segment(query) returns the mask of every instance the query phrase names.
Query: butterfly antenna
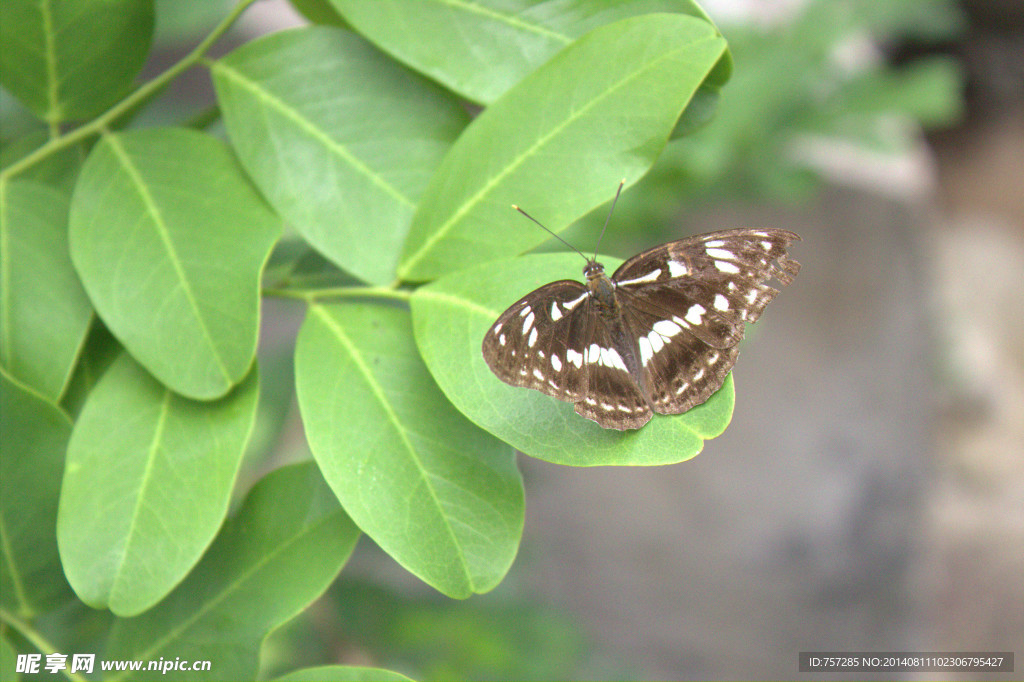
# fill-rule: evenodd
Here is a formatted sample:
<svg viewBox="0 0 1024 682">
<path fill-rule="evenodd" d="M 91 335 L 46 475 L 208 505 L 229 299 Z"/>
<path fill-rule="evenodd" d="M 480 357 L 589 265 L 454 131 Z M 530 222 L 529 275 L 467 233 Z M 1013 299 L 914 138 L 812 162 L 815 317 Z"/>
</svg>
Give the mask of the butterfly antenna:
<svg viewBox="0 0 1024 682">
<path fill-rule="evenodd" d="M 595 251 L 594 260 L 596 260 L 599 247 L 606 229 L 610 221 L 610 219 L 625 182 L 625 177 L 620 182 L 605 222 L 599 237 Z"/>
<path fill-rule="evenodd" d="M 513 204 L 512 208 L 520 213 L 535 223 L 571 249 L 576 252 L 589 262 L 585 255 L 554 232 L 545 226 L 517 205 Z"/>
</svg>

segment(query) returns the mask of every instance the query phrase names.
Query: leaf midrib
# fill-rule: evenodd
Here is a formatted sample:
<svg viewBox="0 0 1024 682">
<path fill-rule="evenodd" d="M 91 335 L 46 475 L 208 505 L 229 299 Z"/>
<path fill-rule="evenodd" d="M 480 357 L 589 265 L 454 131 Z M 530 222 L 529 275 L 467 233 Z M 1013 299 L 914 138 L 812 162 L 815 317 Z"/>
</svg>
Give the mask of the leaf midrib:
<svg viewBox="0 0 1024 682">
<path fill-rule="evenodd" d="M 246 78 L 244 74 L 222 61 L 217 61 L 213 69 L 220 72 L 244 89 L 252 93 L 259 100 L 263 101 L 267 108 L 275 110 L 293 122 L 302 130 L 347 164 L 396 201 L 411 209 L 415 207 L 415 202 L 398 189 L 356 156 L 344 145 L 335 140 L 294 107 L 289 106 L 281 99 L 250 79 Z"/>
<path fill-rule="evenodd" d="M 413 444 L 408 438 L 405 428 L 392 406 L 383 388 L 364 361 L 358 349 L 334 318 L 330 316 L 323 306 L 315 305 L 311 309 L 333 334 L 349 355 L 384 411 L 387 418 L 398 435 L 411 460 L 419 471 L 421 480 L 436 508 L 459 559 L 458 565 L 462 568 L 467 585 L 473 585 L 474 581 L 468 570 L 468 563 L 464 555 L 462 546 L 445 509 L 431 480 L 435 476 L 425 468 Z"/>
<path fill-rule="evenodd" d="M 572 42 L 572 38 L 562 33 L 553 31 L 540 24 L 527 22 L 510 14 L 498 12 L 478 4 L 465 2 L 458 0 L 440 0 L 440 4 L 444 4 L 461 9 L 467 12 L 490 18 L 515 28 L 553 39 L 566 45 Z"/>
<path fill-rule="evenodd" d="M 215 342 L 205 321 L 183 264 L 178 254 L 160 210 L 141 174 L 124 148 L 118 135 L 107 135 L 106 139 L 139 195 L 151 219 L 153 226 L 163 245 L 168 259 L 172 266 L 188 302 L 190 308 L 198 324 L 202 337 L 209 349 L 217 367 L 228 387 L 234 383 L 230 373 L 222 359 Z"/>
<path fill-rule="evenodd" d="M 138 490 L 127 530 L 125 534 L 126 541 L 120 553 L 117 572 L 112 578 L 111 599 L 114 595 L 115 587 L 121 580 L 126 564 L 125 560 L 131 553 L 130 548 L 134 540 L 138 540 L 139 535 L 136 531 L 142 510 L 147 506 L 147 500 L 146 493 L 153 481 L 154 464 L 162 442 L 170 410 L 171 391 L 165 390 L 147 451 L 145 469 L 138 485 Z"/>
</svg>

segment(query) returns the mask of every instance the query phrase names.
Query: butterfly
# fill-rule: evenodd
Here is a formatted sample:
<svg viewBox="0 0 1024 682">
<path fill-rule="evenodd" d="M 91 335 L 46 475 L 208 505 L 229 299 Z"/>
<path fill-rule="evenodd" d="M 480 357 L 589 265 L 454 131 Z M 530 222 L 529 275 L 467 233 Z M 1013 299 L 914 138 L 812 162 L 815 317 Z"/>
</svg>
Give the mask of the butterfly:
<svg viewBox="0 0 1024 682">
<path fill-rule="evenodd" d="M 487 331 L 482 344 L 483 357 L 496 377 L 511 385 L 530 388 L 575 405 L 576 412 L 607 429 L 640 429 L 654 414 L 681 414 L 706 401 L 723 383 L 735 363 L 746 323 L 754 323 L 779 291 L 765 282 L 773 278 L 785 286 L 799 273 L 800 263 L 787 257 L 787 248 L 801 237 L 783 229 L 732 229 L 689 237 L 657 246 L 625 261 L 609 279 L 596 257 L 588 259 L 582 271 L 587 281 L 559 280 L 534 290 L 510 306 Z M 512 207 L 544 227 L 524 210 Z"/>
</svg>

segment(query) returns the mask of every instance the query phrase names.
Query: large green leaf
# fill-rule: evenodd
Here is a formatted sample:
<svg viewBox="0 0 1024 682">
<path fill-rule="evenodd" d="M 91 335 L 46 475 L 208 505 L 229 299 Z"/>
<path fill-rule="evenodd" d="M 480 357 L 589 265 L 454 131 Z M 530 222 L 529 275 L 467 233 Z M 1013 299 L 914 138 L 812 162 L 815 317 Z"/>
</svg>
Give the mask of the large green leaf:
<svg viewBox="0 0 1024 682">
<path fill-rule="evenodd" d="M 200 400 L 223 396 L 248 373 L 254 356 L 258 329 L 260 272 L 280 231 L 280 223 L 247 182 L 226 146 L 208 135 L 180 129 L 151 129 L 106 136 L 93 150 L 83 168 L 73 196 L 70 217 L 71 257 L 94 306 L 108 328 L 140 363 L 165 385 L 184 395 Z"/>
<path fill-rule="evenodd" d="M 64 455 L 71 428 L 70 420 L 54 406 L 12 380 L 5 371 L 0 370 L 0 537 L 0 602 L 6 610 L 28 620 L 70 598 L 71 594 L 62 571 L 53 531 L 57 516 L 59 483 L 64 463 Z"/>
<path fill-rule="evenodd" d="M 416 351 L 408 310 L 369 304 L 311 305 L 296 344 L 296 381 L 299 402 L 309 444 L 327 480 L 356 524 L 403 566 L 445 594 L 461 598 L 492 589 L 506 573 L 516 553 L 523 525 L 523 489 L 511 449 L 465 420 L 441 394 Z"/>
<path fill-rule="evenodd" d="M 0 330 L 0 363 L 13 375 L 55 403 L 59 400 L 69 379 L 92 316 L 92 309 L 72 265 L 68 251 L 67 223 L 68 201 L 66 196 L 46 186 L 30 181 L 0 182 Z"/>
<path fill-rule="evenodd" d="M 197 402 L 178 396 L 154 380 L 127 355 L 122 355 L 105 373 L 90 394 L 75 425 L 69 445 L 57 527 L 58 541 L 67 578 L 83 602 L 97 608 L 108 607 L 118 615 L 136 615 L 161 599 L 188 573 L 212 540 L 225 515 L 238 468 L 255 420 L 258 386 L 256 371 L 229 396 L 214 402 Z"/>
<path fill-rule="evenodd" d="M 141 69 L 148 53 L 154 26 L 153 0 L 4 0 L 0 8 L 0 82 L 43 120 L 55 122 L 88 117 L 111 105 L 124 95 Z"/>
<path fill-rule="evenodd" d="M 346 270 L 369 282 L 384 283 L 394 280 L 397 261 L 418 200 L 432 173 L 469 118 L 457 101 L 441 89 L 393 62 L 359 37 L 341 28 L 313 27 L 277 33 L 247 44 L 213 65 L 213 76 L 228 132 L 244 166 L 270 202 L 313 246 Z"/>
<path fill-rule="evenodd" d="M 532 390 L 506 385 L 493 375 L 482 358 L 481 345 L 487 329 L 508 306 L 534 288 L 579 272 L 581 261 L 577 254 L 533 255 L 479 266 L 455 273 L 415 291 L 411 303 L 417 344 L 430 371 L 452 403 L 471 420 L 524 453 L 551 462 L 576 466 L 669 464 L 689 459 L 701 451 L 704 440 L 721 435 L 731 419 L 734 396 L 732 377 L 707 402 L 680 416 L 656 416 L 642 429 L 624 432 L 604 429 L 574 412 L 573 406 Z M 601 258 L 610 271 L 621 263 L 615 259 Z"/>
<path fill-rule="evenodd" d="M 176 670 L 170 677 L 176 680 L 256 680 L 260 644 L 268 634 L 303 610 L 327 588 L 349 556 L 360 533 L 343 512 L 313 462 L 287 466 L 270 473 L 253 488 L 239 512 L 230 519 L 200 564 L 172 594 L 143 616 L 116 621 L 106 657 L 119 659 L 212 661 L 211 671 Z M 116 675 L 106 679 L 165 680 L 170 676 L 157 671 Z"/>
<path fill-rule="evenodd" d="M 627 0 L 613 3 L 588 0 L 538 3 L 534 0 L 478 0 L 474 2 L 377 0 L 371 3 L 360 0 L 331 0 L 332 4 L 357 30 L 393 56 L 473 101 L 484 104 L 491 103 L 516 83 L 578 37 L 599 26 L 632 16 L 657 12 L 678 12 L 711 21 L 693 0 Z"/>
<path fill-rule="evenodd" d="M 415 216 L 398 273 L 404 280 L 429 280 L 465 266 L 467 262 L 483 262 L 523 251 L 547 239 L 543 232 L 510 220 L 509 204 L 526 205 L 556 232 L 606 200 L 621 177 L 633 182 L 651 166 L 663 148 L 683 109 L 725 50 L 725 41 L 711 24 L 691 16 L 658 14 L 632 18 L 601 27 L 582 37 L 506 93 L 471 124 L 445 158 L 429 186 Z"/>
</svg>

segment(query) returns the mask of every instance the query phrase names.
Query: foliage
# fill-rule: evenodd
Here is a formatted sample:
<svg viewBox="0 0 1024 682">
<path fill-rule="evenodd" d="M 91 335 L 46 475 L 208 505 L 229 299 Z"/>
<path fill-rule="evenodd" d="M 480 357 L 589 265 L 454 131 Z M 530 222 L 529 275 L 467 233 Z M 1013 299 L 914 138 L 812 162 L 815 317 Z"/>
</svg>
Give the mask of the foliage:
<svg viewBox="0 0 1024 682">
<path fill-rule="evenodd" d="M 266 637 L 321 596 L 343 567 L 362 532 L 401 565 L 444 595 L 460 599 L 495 588 L 511 567 L 523 528 L 524 492 L 513 451 L 575 466 L 665 464 L 691 458 L 730 422 L 733 381 L 706 404 L 681 417 L 659 417 L 638 433 L 608 432 L 539 394 L 509 388 L 488 372 L 479 353 L 483 333 L 505 306 L 542 282 L 574 275 L 580 263 L 557 255 L 513 258 L 543 243 L 546 235 L 516 219 L 508 205 L 523 204 L 558 232 L 608 201 L 620 179 L 679 178 L 680 162 L 654 165 L 660 156 L 699 140 L 716 111 L 742 113 L 743 106 L 718 96 L 733 64 L 723 36 L 693 0 L 579 0 L 563 3 L 494 0 L 457 6 L 442 2 L 315 0 L 295 3 L 316 25 L 257 38 L 212 61 L 207 52 L 254 0 L 240 0 L 192 51 L 159 75 L 135 84 L 165 6 L 146 0 L 4 0 L 0 22 L 3 130 L 0 165 L 0 371 L 2 406 L 0 661 L 7 680 L 12 652 L 96 651 L 101 659 L 212 660 L 214 678 L 254 679 Z M 293 387 L 266 378 L 290 374 L 256 355 L 268 296 L 294 301 L 307 315 L 295 343 Z M 142 125 L 167 86 L 192 67 L 208 70 L 217 100 L 206 115 L 155 128 Z M 314 461 L 283 466 L 268 455 L 294 391 Z M 287 679 L 370 679 L 397 672 L 336 667 L 293 671 Z M 847 101 L 878 102 L 907 83 L 870 81 L 842 89 Z M 243 472 L 267 471 L 246 494 Z M 178 679 L 208 679 L 212 673 L 176 671 Z M 772 100 L 779 108 L 799 87 Z"/>
<path fill-rule="evenodd" d="M 533 401 L 532 418 L 517 409 L 478 410 L 521 400 L 483 368 L 478 345 L 489 322 L 539 275 L 530 262 L 493 263 L 539 244 L 544 234 L 524 228 L 508 207 L 515 200 L 531 206 L 557 231 L 606 200 L 623 174 L 631 185 L 651 167 L 672 134 L 695 126 L 686 104 L 696 95 L 706 103 L 730 74 L 725 40 L 692 2 L 580 3 L 560 9 L 500 6 L 454 15 L 440 3 L 303 3 L 303 9 L 326 23 L 255 39 L 212 62 L 205 52 L 250 3 L 244 0 L 183 60 L 132 90 L 153 30 L 154 4 L 145 0 L 110 0 L 102 6 L 126 20 L 97 26 L 97 2 L 18 0 L 4 5 L 3 85 L 41 122 L 6 139 L 0 189 L 4 429 L 3 528 L 3 615 L 15 650 L 50 653 L 89 640 L 105 658 L 212 660 L 217 677 L 255 677 L 263 638 L 319 596 L 343 566 L 359 532 L 366 533 L 400 564 L 445 595 L 462 598 L 494 589 L 513 562 L 523 525 L 523 488 L 511 448 L 576 465 L 666 463 L 690 458 L 728 423 L 733 388 L 684 419 L 660 420 L 639 437 L 612 432 Z M 295 389 L 314 462 L 271 469 L 228 517 L 243 457 L 256 427 L 261 380 L 255 362 L 261 295 L 305 301 L 306 317 L 295 346 Z M 139 127 L 149 103 L 186 68 L 208 67 L 227 138 L 188 125 Z M 292 674 L 361 680 L 379 673 L 331 667 Z M 535 428 L 545 412 L 556 415 L 563 428 Z M 412 24 L 435 27 L 409 36 L 399 29 Z M 86 619 L 83 603 L 109 616 Z M 466 104 L 483 108 L 472 121 Z M 68 30 L 77 15 L 91 20 Z"/>
</svg>

